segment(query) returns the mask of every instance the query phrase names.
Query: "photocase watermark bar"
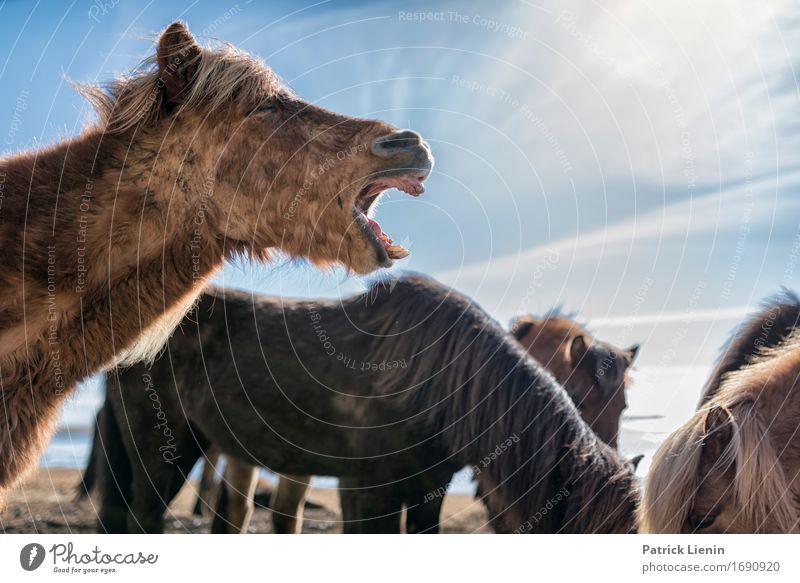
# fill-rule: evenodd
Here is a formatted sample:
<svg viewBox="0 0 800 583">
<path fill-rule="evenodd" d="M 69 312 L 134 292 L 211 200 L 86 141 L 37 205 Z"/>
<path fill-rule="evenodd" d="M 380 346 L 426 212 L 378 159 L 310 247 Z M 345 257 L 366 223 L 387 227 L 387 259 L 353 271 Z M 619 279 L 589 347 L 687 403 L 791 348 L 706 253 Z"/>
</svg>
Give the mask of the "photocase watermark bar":
<svg viewBox="0 0 800 583">
<path fill-rule="evenodd" d="M 358 561 L 342 561 L 353 554 L 353 539 L 346 536 L 312 536 L 301 539 L 269 535 L 240 537 L 168 535 L 151 536 L 129 535 L 5 535 L 0 550 L 0 559 L 7 581 L 46 580 L 83 572 L 100 574 L 103 568 L 115 576 L 108 581 L 141 581 L 143 576 L 157 582 L 199 577 L 204 581 L 252 578 L 254 570 L 264 567 L 264 545 L 268 543 L 269 574 L 274 578 L 296 578 L 298 565 L 303 565 L 303 579 L 318 579 L 333 583 L 375 580 L 375 573 L 388 573 L 380 579 L 390 582 L 408 580 L 407 570 L 389 568 L 401 557 L 413 557 L 413 565 L 423 568 L 427 579 L 438 577 L 459 581 L 514 579 L 535 569 L 535 579 L 627 582 L 641 580 L 669 580 L 651 574 L 689 574 L 682 581 L 710 581 L 705 572 L 727 573 L 729 578 L 715 577 L 720 581 L 797 581 L 800 573 L 795 557 L 796 537 L 786 536 L 751 535 L 704 535 L 701 541 L 688 540 L 686 535 L 608 536 L 566 534 L 535 537 L 495 536 L 391 537 L 366 536 L 358 539 Z M 643 553 L 643 547 L 692 546 L 694 550 L 723 548 L 725 553 L 685 552 L 680 555 Z M 21 561 L 30 562 L 30 546 L 39 545 L 35 562 L 44 554 L 43 563 L 28 577 Z M 472 560 L 441 560 L 447 556 L 476 558 Z M 731 572 L 745 577 L 731 577 Z"/>
</svg>

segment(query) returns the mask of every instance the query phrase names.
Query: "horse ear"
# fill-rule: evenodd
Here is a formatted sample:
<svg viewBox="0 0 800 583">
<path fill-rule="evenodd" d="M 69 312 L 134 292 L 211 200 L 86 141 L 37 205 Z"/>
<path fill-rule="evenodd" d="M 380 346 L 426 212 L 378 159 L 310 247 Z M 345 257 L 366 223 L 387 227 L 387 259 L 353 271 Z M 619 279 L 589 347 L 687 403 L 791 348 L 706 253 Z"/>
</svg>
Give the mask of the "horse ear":
<svg viewBox="0 0 800 583">
<path fill-rule="evenodd" d="M 644 454 L 638 454 L 628 460 L 628 463 L 631 467 L 634 472 L 638 469 L 638 466 L 641 461 L 644 457 Z"/>
<path fill-rule="evenodd" d="M 570 344 L 568 356 L 573 365 L 576 366 L 581 363 L 588 351 L 588 345 L 584 336 L 582 335 L 577 335 Z"/>
<path fill-rule="evenodd" d="M 160 36 L 158 41 L 156 54 L 159 73 L 159 80 L 163 87 L 167 103 L 176 104 L 184 100 L 190 86 L 197 73 L 201 54 L 201 49 L 195 38 L 189 31 L 185 23 L 178 21 L 168 26 Z"/>
<path fill-rule="evenodd" d="M 535 321 L 529 317 L 523 316 L 513 321 L 511 327 L 511 333 L 519 342 L 535 329 Z"/>
<path fill-rule="evenodd" d="M 635 360 L 638 354 L 640 347 L 641 346 L 637 343 L 632 345 L 632 346 L 628 348 L 628 352 L 630 357 L 630 363 L 632 364 Z"/>
<path fill-rule="evenodd" d="M 707 411 L 704 421 L 704 433 L 701 456 L 701 470 L 706 474 L 718 462 L 733 438 L 734 424 L 733 416 L 724 405 L 715 405 Z"/>
</svg>

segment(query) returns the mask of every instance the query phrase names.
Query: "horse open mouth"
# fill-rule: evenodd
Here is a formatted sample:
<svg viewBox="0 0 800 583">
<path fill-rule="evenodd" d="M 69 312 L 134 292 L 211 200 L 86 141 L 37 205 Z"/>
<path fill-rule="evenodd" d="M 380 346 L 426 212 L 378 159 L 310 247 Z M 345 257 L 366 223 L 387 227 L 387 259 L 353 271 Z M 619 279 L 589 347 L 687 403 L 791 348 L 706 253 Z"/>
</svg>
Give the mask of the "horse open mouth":
<svg viewBox="0 0 800 583">
<path fill-rule="evenodd" d="M 391 188 L 395 188 L 415 197 L 424 192 L 423 181 L 427 176 L 422 174 L 415 176 L 388 176 L 379 178 L 366 184 L 359 193 L 354 203 L 354 214 L 357 222 L 367 238 L 375 245 L 379 257 L 385 260 L 380 262 L 390 264 L 390 260 L 401 259 L 410 255 L 410 251 L 402 246 L 394 244 L 393 240 L 383 231 L 379 223 L 369 216 L 370 209 L 382 193 Z"/>
</svg>

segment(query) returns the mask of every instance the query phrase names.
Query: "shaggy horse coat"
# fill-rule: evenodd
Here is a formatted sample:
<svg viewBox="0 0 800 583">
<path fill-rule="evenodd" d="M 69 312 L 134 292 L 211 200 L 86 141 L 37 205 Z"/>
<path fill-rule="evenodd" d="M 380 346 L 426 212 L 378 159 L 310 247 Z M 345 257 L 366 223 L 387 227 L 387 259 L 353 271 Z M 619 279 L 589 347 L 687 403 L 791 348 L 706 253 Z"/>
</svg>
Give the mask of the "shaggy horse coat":
<svg viewBox="0 0 800 583">
<path fill-rule="evenodd" d="M 386 265 L 407 252 L 392 243 L 369 216 L 379 193 L 393 186 L 417 196 L 433 165 L 429 149 L 417 134 L 381 123 L 339 115 L 304 102 L 281 84 L 276 75 L 258 60 L 229 46 L 203 49 L 182 23 L 174 23 L 159 37 L 156 53 L 132 74 L 103 87 L 79 87 L 97 109 L 98 120 L 79 135 L 49 147 L 0 159 L 0 238 L 3 250 L 0 266 L 0 496 L 35 461 L 50 436 L 59 406 L 78 381 L 112 364 L 152 358 L 223 261 L 240 253 L 265 260 L 271 247 L 325 265 L 339 262 L 361 274 Z"/>
<path fill-rule="evenodd" d="M 656 453 L 649 473 L 639 517 L 640 530 L 652 533 L 797 533 L 800 526 L 800 438 L 797 421 L 800 416 L 800 336 L 797 329 L 800 303 L 794 295 L 787 293 L 767 302 L 763 310 L 747 321 L 737 330 L 706 385 L 699 409 L 692 418 L 667 438 Z"/>
<path fill-rule="evenodd" d="M 409 510 L 424 512 L 431 506 L 438 522 L 439 495 L 455 469 L 468 465 L 482 468 L 477 478 L 504 525 L 525 532 L 629 532 L 633 527 L 633 514 L 638 498 L 636 480 L 629 466 L 596 436 L 580 418 L 568 395 L 506 332 L 466 297 L 423 277 L 408 277 L 375 286 L 363 295 L 332 302 L 284 301 L 219 290 L 204 296 L 199 307 L 170 341 L 166 355 L 151 367 L 135 366 L 107 376 L 107 406 L 119 428 L 101 434 L 105 449 L 118 452 L 117 442 L 123 441 L 130 461 L 121 469 L 113 458 L 105 475 L 133 475 L 132 483 L 124 479 L 101 479 L 102 503 L 101 521 L 106 530 L 161 531 L 164 509 L 211 438 L 229 456 L 282 473 L 368 477 L 368 489 L 441 472 Z M 396 501 L 374 497 L 380 508 L 391 507 L 394 532 L 400 529 Z M 166 433 L 152 430 L 155 415 L 161 416 Z M 560 493 L 562 500 L 549 512 L 543 512 Z M 101 447 L 98 467 L 109 463 Z"/>
<path fill-rule="evenodd" d="M 541 317 L 526 314 L 512 322 L 511 334 L 566 390 L 583 418 L 597 435 L 612 447 L 616 447 L 621 415 L 627 406 L 626 396 L 627 372 L 638 352 L 638 344 L 626 349 L 620 349 L 593 337 L 577 322 L 553 310 Z M 407 506 L 406 533 L 435 533 L 439 531 L 440 507 L 444 496 L 423 505 L 417 503 L 433 490 L 442 490 L 448 477 L 433 472 L 399 484 L 370 489 L 360 477 L 345 477 L 340 482 L 343 516 L 346 530 L 353 532 L 383 531 L 395 524 L 373 510 L 381 500 L 394 500 L 396 515 L 400 504 Z M 281 477 L 273 507 L 273 522 L 281 532 L 295 532 L 301 525 L 292 513 L 300 509 L 309 475 Z M 479 489 L 477 495 L 489 505 L 490 523 L 497 532 L 507 532 L 507 527 L 497 517 L 500 509 L 492 508 L 490 498 Z M 230 478 L 226 473 L 226 491 L 233 491 Z M 233 463 L 233 468 L 242 474 L 238 461 Z M 472 468 L 474 472 L 481 472 L 480 466 Z"/>
<path fill-rule="evenodd" d="M 638 351 L 638 344 L 623 350 L 593 337 L 578 323 L 554 310 L 541 317 L 526 315 L 512 322 L 512 334 L 535 359 L 554 375 L 567 391 L 584 419 L 601 439 L 616 448 L 621 416 L 627 405 L 626 396 L 627 372 Z M 422 506 L 415 504 L 429 492 L 440 489 L 447 477 L 438 466 L 432 476 L 424 474 L 397 484 L 388 484 L 374 490 L 363 486 L 359 477 L 346 477 L 339 480 L 344 526 L 346 532 L 363 532 L 393 527 L 400 506 L 407 506 L 406 533 L 438 533 L 440 515 L 432 501 Z M 246 516 L 247 512 L 239 507 L 253 506 L 244 494 L 252 488 L 254 475 L 242 461 L 234 458 L 227 460 L 223 483 L 218 485 L 215 480 L 218 452 L 212 448 L 207 452 L 195 510 L 199 514 L 206 508 L 215 516 L 214 527 L 226 532 L 239 532 L 246 529 L 246 524 L 236 522 L 233 515 Z M 290 475 L 281 477 L 271 504 L 275 532 L 292 533 L 301 531 L 303 502 L 312 476 Z M 385 511 L 386 500 L 393 500 L 396 507 L 392 511 L 375 514 L 376 503 Z M 496 531 L 504 527 L 492 521 Z M 437 503 L 443 502 L 443 496 L 437 496 Z M 215 509 L 214 498 L 220 498 Z"/>
</svg>

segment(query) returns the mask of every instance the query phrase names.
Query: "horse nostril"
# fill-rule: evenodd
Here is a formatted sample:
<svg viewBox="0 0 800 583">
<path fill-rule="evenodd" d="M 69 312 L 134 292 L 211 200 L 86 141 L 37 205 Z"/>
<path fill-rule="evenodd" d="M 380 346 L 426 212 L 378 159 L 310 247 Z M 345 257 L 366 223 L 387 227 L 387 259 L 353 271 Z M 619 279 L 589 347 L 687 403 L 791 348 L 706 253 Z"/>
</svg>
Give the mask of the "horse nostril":
<svg viewBox="0 0 800 583">
<path fill-rule="evenodd" d="M 422 137 L 418 133 L 411 130 L 402 130 L 397 132 L 378 138 L 373 142 L 371 149 L 374 154 L 381 157 L 390 157 L 408 150 L 419 147 L 423 144 Z"/>
</svg>

